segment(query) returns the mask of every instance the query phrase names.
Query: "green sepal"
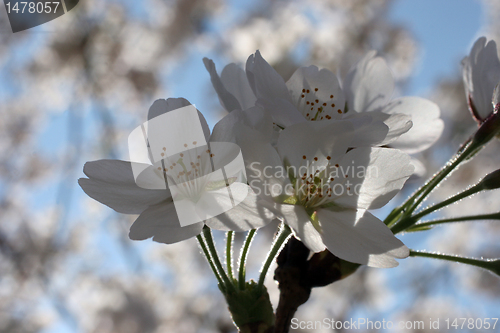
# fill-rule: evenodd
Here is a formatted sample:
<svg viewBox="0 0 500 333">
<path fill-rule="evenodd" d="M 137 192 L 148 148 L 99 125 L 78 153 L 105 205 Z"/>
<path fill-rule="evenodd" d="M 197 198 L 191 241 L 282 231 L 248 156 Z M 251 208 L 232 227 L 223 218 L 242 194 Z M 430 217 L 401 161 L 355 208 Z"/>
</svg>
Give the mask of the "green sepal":
<svg viewBox="0 0 500 333">
<path fill-rule="evenodd" d="M 323 232 L 320 224 L 318 219 L 316 210 L 313 208 L 306 208 L 306 213 L 308 214 L 309 218 L 310 221 L 316 230 L 321 234 Z"/>
<path fill-rule="evenodd" d="M 258 288 L 258 285 L 255 281 L 251 280 L 245 283 L 245 288 L 242 290 L 237 289 L 224 293 L 232 318 L 240 333 L 264 333 L 274 326 L 275 318 L 272 305 L 266 288 L 263 285 L 262 288 Z"/>
<path fill-rule="evenodd" d="M 283 200 L 282 202 L 283 204 L 296 205 L 298 203 L 298 199 L 297 196 L 293 195 L 295 196 L 290 196 Z"/>
<path fill-rule="evenodd" d="M 433 228 L 433 226 L 420 226 L 417 224 L 405 230 L 405 232 L 414 232 L 427 231 Z"/>
<path fill-rule="evenodd" d="M 361 265 L 356 263 L 354 263 L 347 261 L 341 259 L 340 266 L 339 264 L 340 268 L 341 275 L 340 279 L 343 279 L 353 274 Z"/>
</svg>

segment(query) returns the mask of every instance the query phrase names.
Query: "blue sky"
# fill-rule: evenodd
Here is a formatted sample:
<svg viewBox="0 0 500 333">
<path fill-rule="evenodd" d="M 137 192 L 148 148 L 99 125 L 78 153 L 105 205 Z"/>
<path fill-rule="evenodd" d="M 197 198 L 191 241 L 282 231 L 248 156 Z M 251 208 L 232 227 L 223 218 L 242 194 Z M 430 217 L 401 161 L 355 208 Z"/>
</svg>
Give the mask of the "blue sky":
<svg viewBox="0 0 500 333">
<path fill-rule="evenodd" d="M 483 15 L 481 3 L 476 0 L 396 0 L 388 14 L 389 20 L 407 28 L 417 41 L 419 48 L 419 55 L 415 70 L 410 78 L 404 94 L 426 97 L 441 77 L 460 76 L 460 63 L 463 57 L 467 55 L 474 41 L 483 22 Z M 211 105 L 208 100 L 206 87 L 209 77 L 201 60 L 204 57 L 213 57 L 219 71 L 223 68 L 224 64 L 219 63 L 219 57 L 214 54 L 202 54 L 195 50 L 190 53 L 171 76 L 176 78 L 176 84 L 171 87 L 171 97 L 185 97 L 198 106 L 202 112 L 208 111 L 207 107 Z M 236 14 L 240 13 L 241 9 L 249 10 L 244 3 L 230 4 L 234 5 Z M 214 125 L 216 119 L 212 119 L 207 115 L 210 128 Z M 213 95 L 214 101 L 217 96 Z"/>
<path fill-rule="evenodd" d="M 445 76 L 458 75 L 460 71 L 460 62 L 463 57 L 468 54 L 471 46 L 483 22 L 483 14 L 480 1 L 475 0 L 396 0 L 389 14 L 390 20 L 406 26 L 416 38 L 420 45 L 420 60 L 416 70 L 409 83 L 407 94 L 412 95 L 425 95 L 439 79 Z"/>
</svg>

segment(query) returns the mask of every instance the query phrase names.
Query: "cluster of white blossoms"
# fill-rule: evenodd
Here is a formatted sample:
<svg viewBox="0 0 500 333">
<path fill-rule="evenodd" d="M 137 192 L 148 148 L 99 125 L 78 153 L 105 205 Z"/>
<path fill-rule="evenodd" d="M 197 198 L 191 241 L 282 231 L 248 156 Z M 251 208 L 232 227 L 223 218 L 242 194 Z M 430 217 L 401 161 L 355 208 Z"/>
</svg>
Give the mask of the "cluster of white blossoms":
<svg viewBox="0 0 500 333">
<path fill-rule="evenodd" d="M 243 231 L 262 227 L 274 219 L 279 219 L 289 226 L 295 235 L 313 252 L 328 250 L 341 259 L 374 267 L 393 267 L 398 265 L 396 259 L 406 258 L 410 251 L 389 229 L 384 223 L 367 211 L 382 207 L 397 194 L 414 171 L 410 154 L 425 150 L 438 139 L 443 129 L 443 123 L 439 118 L 439 109 L 433 102 L 417 97 L 405 97 L 391 100 L 395 82 L 384 60 L 371 51 L 351 70 L 341 83 L 331 71 L 313 66 L 299 68 L 286 83 L 258 52 L 248 58 L 245 70 L 234 64 L 226 66 L 219 77 L 212 60 L 203 59 L 222 105 L 229 113 L 215 125 L 211 134 L 201 113 L 199 117 L 208 143 L 225 142 L 235 143 L 240 147 L 246 169 L 247 183 L 243 184 L 249 195 L 235 208 L 201 222 L 186 226 L 180 226 L 170 190 L 147 189 L 137 186 L 130 162 L 105 160 L 90 162 L 85 165 L 84 171 L 88 178 L 80 179 L 80 184 L 88 195 L 121 213 L 140 215 L 131 228 L 130 235 L 131 239 L 144 239 L 152 237 L 157 242 L 173 243 L 198 235 L 205 224 L 210 228 L 228 231 Z M 157 100 L 150 110 L 149 119 L 191 104 L 183 99 Z M 181 176 L 191 175 L 189 179 L 192 189 L 185 192 L 194 200 L 199 200 L 203 192 L 213 190 L 186 171 L 179 170 Z M 148 182 L 166 182 L 161 172 L 156 172 L 157 165 L 151 165 Z M 345 171 L 350 169 L 376 170 L 362 175 Z M 175 161 L 167 165 L 174 168 Z"/>
</svg>

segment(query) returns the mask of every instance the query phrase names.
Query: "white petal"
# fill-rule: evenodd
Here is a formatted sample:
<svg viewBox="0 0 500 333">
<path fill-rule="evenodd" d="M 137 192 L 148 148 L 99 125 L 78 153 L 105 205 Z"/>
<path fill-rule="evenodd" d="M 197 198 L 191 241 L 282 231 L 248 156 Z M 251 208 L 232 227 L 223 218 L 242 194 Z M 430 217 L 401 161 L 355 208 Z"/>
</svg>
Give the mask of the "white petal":
<svg viewBox="0 0 500 333">
<path fill-rule="evenodd" d="M 355 67 L 350 70 L 343 83 L 343 89 L 348 102 L 349 109 L 353 109 L 359 112 L 363 112 L 377 110 L 384 106 L 389 101 L 394 89 L 394 82 L 392 74 L 384 59 L 380 57 L 376 57 L 376 51 L 371 51 L 365 55 L 365 57 L 360 60 Z"/>
<path fill-rule="evenodd" d="M 409 254 L 409 250 L 400 240 L 395 237 L 387 226 L 381 221 L 368 212 L 360 210 L 359 211 L 351 210 L 336 211 L 325 209 L 318 209 L 317 214 L 322 230 L 322 239 L 328 250 L 342 259 L 352 262 L 370 266 L 383 268 L 394 267 L 399 265 L 395 258 L 401 259 L 406 258 Z"/>
<path fill-rule="evenodd" d="M 83 170 L 84 174 L 90 179 L 95 180 L 111 183 L 122 184 L 127 185 L 131 184 L 135 184 L 134 177 L 132 170 L 131 162 L 126 161 L 116 160 L 103 159 L 103 160 L 92 161 L 85 163 Z"/>
<path fill-rule="evenodd" d="M 271 212 L 259 204 L 259 197 L 252 191 L 250 191 L 245 199 L 234 208 L 224 213 L 204 221 L 210 228 L 225 231 L 246 231 L 263 227 L 276 218 Z"/>
<path fill-rule="evenodd" d="M 412 157 L 410 162 L 414 167 L 415 169 L 413 174 L 410 178 L 409 181 L 420 179 L 420 178 L 425 176 L 427 172 L 427 170 L 424 164 L 420 160 L 413 157 Z"/>
<path fill-rule="evenodd" d="M 165 180 L 162 174 L 155 172 L 155 168 L 153 165 L 140 163 L 117 160 L 113 160 L 103 159 L 104 160 L 90 161 L 85 163 L 83 171 L 88 178 L 92 180 L 100 181 L 116 185 L 121 185 L 130 186 L 137 185 L 141 188 L 146 189 L 165 189 Z M 136 170 L 143 170 L 140 174 L 134 177 L 133 168 Z M 167 195 L 170 196 L 167 188 Z"/>
<path fill-rule="evenodd" d="M 348 121 L 327 120 L 318 122 L 304 122 L 293 125 L 286 128 L 281 132 L 278 141 L 277 148 L 282 160 L 286 161 L 297 170 L 317 157 L 317 162 L 313 164 L 319 167 L 327 164 L 326 156 L 330 156 L 332 160 L 336 160 L 346 152 L 351 142 L 353 130 L 352 124 Z"/>
<path fill-rule="evenodd" d="M 282 98 L 288 100 L 290 100 L 288 89 L 282 77 L 264 60 L 259 51 L 256 51 L 255 55 L 251 55 L 248 59 L 246 65 L 246 71 L 248 80 L 253 91 L 257 98 L 257 99 L 264 98 L 272 99 L 275 98 Z"/>
<path fill-rule="evenodd" d="M 130 239 L 135 240 L 143 240 L 152 237 L 154 241 L 169 244 L 179 242 L 188 239 L 197 235 L 201 232 L 203 225 L 201 222 L 184 227 L 181 228 L 174 205 L 171 201 L 169 204 L 163 203 L 151 207 L 146 210 L 139 216 L 131 227 L 129 235 Z"/>
<path fill-rule="evenodd" d="M 392 147 L 400 149 L 410 154 L 416 153 L 427 149 L 437 141 L 441 135 L 444 127 L 444 123 L 440 118 L 440 109 L 436 104 L 426 99 L 418 97 L 403 97 L 394 100 L 381 110 L 388 114 L 403 114 L 411 116 L 411 120 L 413 124 L 410 130 L 399 137 L 398 139 L 391 143 Z"/>
<path fill-rule="evenodd" d="M 215 90 L 218 95 L 221 105 L 229 112 L 240 109 L 242 108 L 239 102 L 235 96 L 230 92 L 226 88 L 226 87 L 221 79 L 218 75 L 216 70 L 215 65 L 212 60 L 207 58 L 202 58 L 206 68 L 210 75 L 212 84 Z"/>
<path fill-rule="evenodd" d="M 167 190 L 153 190 L 141 188 L 136 184 L 132 171 L 130 162 L 115 160 L 99 160 L 97 161 L 87 162 L 84 167 L 84 172 L 90 179 L 83 178 L 79 179 L 79 183 L 85 193 L 94 199 L 108 206 L 118 212 L 126 214 L 136 214 L 140 213 L 152 205 L 170 198 L 170 192 Z M 158 178 L 158 181 L 165 181 Z"/>
<path fill-rule="evenodd" d="M 279 205 L 278 209 L 286 224 L 287 224 L 292 228 L 294 235 L 298 238 L 313 252 L 319 252 L 324 250 L 325 246 L 322 241 L 322 237 L 310 221 L 309 217 L 303 206 L 295 205 Z"/>
<path fill-rule="evenodd" d="M 493 108 L 497 108 L 498 109 L 500 102 L 500 80 L 495 87 L 492 99 L 492 102 Z"/>
<path fill-rule="evenodd" d="M 238 123 L 243 122 L 244 116 L 243 111 L 239 110 L 233 110 L 223 117 L 214 127 L 210 138 L 210 142 L 236 142 L 236 138 L 235 125 Z"/>
<path fill-rule="evenodd" d="M 317 66 L 310 66 L 308 67 L 302 67 L 296 70 L 290 79 L 286 83 L 291 95 L 292 101 L 301 113 L 308 119 L 315 119 L 320 120 L 327 115 L 335 119 L 340 119 L 344 111 L 345 99 L 338 80 L 335 74 L 326 69 L 319 70 Z M 318 113 L 317 117 L 314 116 Z"/>
<path fill-rule="evenodd" d="M 343 180 L 344 188 L 340 197 L 331 197 L 336 206 L 363 209 L 374 209 L 382 207 L 398 193 L 403 186 L 406 180 L 412 175 L 414 168 L 410 163 L 410 157 L 406 154 L 396 149 L 380 148 L 371 148 L 370 147 L 353 149 L 347 153 L 340 163 L 341 175 L 334 175 L 335 178 L 339 177 Z M 334 194 L 340 193 L 340 187 L 337 185 L 337 192 L 333 186 Z"/>
<path fill-rule="evenodd" d="M 272 121 L 277 124 L 281 127 L 284 128 L 297 123 L 307 121 L 304 117 L 296 108 L 292 103 L 287 100 L 283 99 L 259 99 L 256 103 L 260 106 L 272 117 Z"/>
<path fill-rule="evenodd" d="M 221 79 L 227 91 L 233 95 L 238 101 L 241 109 L 247 109 L 253 107 L 255 104 L 256 98 L 251 88 L 244 70 L 235 64 L 231 63 L 225 67 L 221 73 Z"/>
<path fill-rule="evenodd" d="M 388 128 L 387 134 L 384 139 L 376 145 L 386 145 L 396 140 L 402 135 L 407 132 L 412 128 L 412 120 L 411 116 L 402 113 L 390 114 L 379 111 L 372 111 L 368 113 L 363 113 L 372 117 L 372 121 L 375 122 L 382 121 Z M 354 145 L 358 147 L 362 145 L 360 145 Z"/>
<path fill-rule="evenodd" d="M 246 171 L 248 182 L 254 191 L 260 196 L 270 198 L 274 197 L 273 193 L 279 195 L 284 192 L 280 190 L 289 182 L 286 176 L 283 172 L 283 163 L 274 147 L 272 147 L 267 137 L 243 124 L 236 124 L 238 133 L 237 142 L 242 151 L 243 158 L 245 162 Z M 271 190 L 274 187 L 276 191 Z"/>
<path fill-rule="evenodd" d="M 158 116 L 163 114 L 192 104 L 187 100 L 183 98 L 170 98 L 166 100 L 162 99 L 156 100 L 150 108 L 148 114 L 148 121 Z M 210 134 L 210 130 L 206 121 L 202 113 L 197 109 L 199 119 L 206 141 L 208 141 Z M 155 134 L 150 132 L 155 128 L 151 126 L 148 129 L 148 137 L 155 137 Z M 162 137 L 161 135 L 158 137 Z"/>
<path fill-rule="evenodd" d="M 263 108 L 256 106 L 243 110 L 243 120 L 242 118 L 243 123 L 253 129 L 257 130 L 265 136 L 271 139 L 274 135 L 275 130 L 272 122 L 272 118 Z"/>
<path fill-rule="evenodd" d="M 166 201 L 169 197 L 167 190 L 149 190 L 140 188 L 133 184 L 129 186 L 118 184 L 112 184 L 104 182 L 91 180 L 85 178 L 81 178 L 77 181 L 86 194 L 92 198 L 111 208 L 120 213 L 127 214 L 138 214 L 142 212 L 150 206 L 159 202 Z"/>
<path fill-rule="evenodd" d="M 230 210 L 234 208 L 234 204 L 237 204 L 243 200 L 245 195 L 248 194 L 248 185 L 239 183 L 246 191 L 246 193 L 233 193 L 233 199 L 223 181 L 218 185 L 214 186 L 211 190 L 203 189 L 197 194 L 201 197 L 178 195 L 180 196 L 173 195 L 177 215 L 181 226 L 186 226 L 194 223 L 201 222 L 214 217 Z M 237 187 L 234 183 L 230 187 Z"/>
<path fill-rule="evenodd" d="M 377 117 L 380 112 L 376 111 L 368 113 L 359 113 L 351 109 L 342 119 L 351 122 L 354 128 L 350 145 L 353 147 L 375 146 L 384 145 L 388 139 L 390 127 L 383 121 L 389 117 Z"/>
<path fill-rule="evenodd" d="M 231 112 L 224 117 L 214 126 L 211 138 L 210 139 L 211 142 L 232 142 L 236 143 L 236 139 L 238 135 L 237 124 L 240 123 L 244 124 L 262 134 L 266 138 L 271 141 L 274 136 L 274 131 L 271 116 L 260 107 L 253 107 L 242 111 L 240 110 L 235 110 Z"/>
</svg>

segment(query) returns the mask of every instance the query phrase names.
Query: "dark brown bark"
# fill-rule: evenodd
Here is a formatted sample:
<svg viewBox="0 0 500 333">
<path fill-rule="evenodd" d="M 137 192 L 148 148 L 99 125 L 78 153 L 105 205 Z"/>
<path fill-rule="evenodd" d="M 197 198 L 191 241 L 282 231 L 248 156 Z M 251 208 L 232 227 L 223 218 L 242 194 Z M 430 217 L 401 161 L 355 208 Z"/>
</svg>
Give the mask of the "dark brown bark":
<svg viewBox="0 0 500 333">
<path fill-rule="evenodd" d="M 353 273 L 360 266 L 342 260 L 326 250 L 320 253 L 316 253 L 308 260 L 310 252 L 308 248 L 296 238 L 292 237 L 285 246 L 277 258 L 277 262 L 278 266 L 275 271 L 274 279 L 279 282 L 280 297 L 275 319 L 275 328 L 274 333 L 288 333 L 292 319 L 299 306 L 303 304 L 309 299 L 312 288 L 317 287 L 325 286 L 341 279 Z"/>
<path fill-rule="evenodd" d="M 296 238 L 292 237 L 285 246 L 277 258 L 277 262 L 278 266 L 275 271 L 274 279 L 279 282 L 280 298 L 276 312 L 275 327 L 275 333 L 284 333 L 288 332 L 292 318 L 300 305 L 304 304 L 309 298 L 311 292 L 311 288 L 307 280 L 307 272 L 308 265 L 307 258 L 309 254 L 309 249 L 300 242 Z"/>
</svg>

